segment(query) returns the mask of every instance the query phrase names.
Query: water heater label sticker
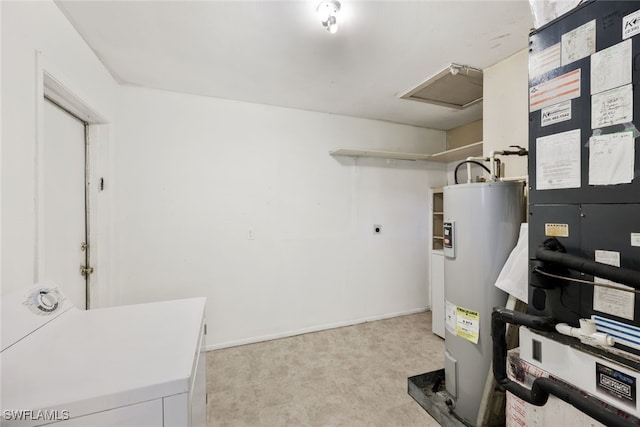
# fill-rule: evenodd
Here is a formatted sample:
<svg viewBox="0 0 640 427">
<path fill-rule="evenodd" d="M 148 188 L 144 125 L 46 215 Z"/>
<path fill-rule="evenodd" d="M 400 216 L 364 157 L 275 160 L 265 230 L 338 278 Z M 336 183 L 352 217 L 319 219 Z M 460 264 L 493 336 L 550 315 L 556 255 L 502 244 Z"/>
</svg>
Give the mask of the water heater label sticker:
<svg viewBox="0 0 640 427">
<path fill-rule="evenodd" d="M 580 152 L 581 148 L 580 135 L 580 129 L 577 129 L 542 137 L 536 138 L 536 148 L 537 152 L 536 161 L 536 190 L 541 190 L 571 188 L 580 188 L 581 184 L 581 177 L 580 173 L 581 169 Z"/>
<path fill-rule="evenodd" d="M 591 100 L 592 122 L 592 129 L 623 123 L 633 122 L 633 96 L 632 85 L 629 84 L 624 86 L 593 95 Z"/>
<path fill-rule="evenodd" d="M 638 247 L 640 247 L 640 233 L 631 233 L 630 238 L 631 242 L 631 246 Z"/>
<path fill-rule="evenodd" d="M 604 284 L 617 287 L 621 289 L 606 288 L 597 286 L 594 288 L 593 305 L 593 309 L 597 311 L 621 317 L 630 320 L 634 320 L 635 294 L 626 290 L 633 290 L 633 288 L 613 282 L 609 280 L 597 277 L 594 277 L 594 283 Z M 620 267 L 620 253 L 615 251 L 599 250 L 595 250 L 595 261 L 604 264 Z"/>
<path fill-rule="evenodd" d="M 591 56 L 591 94 L 595 94 L 601 92 L 628 84 L 632 82 L 632 40 L 629 39 L 596 53 Z"/>
<path fill-rule="evenodd" d="M 596 21 L 592 20 L 581 26 L 573 30 L 566 33 L 561 36 L 562 51 L 561 55 L 562 59 L 562 66 L 566 65 L 593 54 L 596 50 Z"/>
<path fill-rule="evenodd" d="M 629 408 L 636 409 L 636 378 L 631 375 L 625 373 L 597 362 L 596 363 L 596 388 L 598 392 L 612 396 L 623 405 Z"/>
<path fill-rule="evenodd" d="M 455 335 L 456 333 L 457 318 L 456 317 L 457 305 L 453 304 L 446 300 L 445 317 L 445 327 L 451 334 Z"/>
<path fill-rule="evenodd" d="M 569 224 L 545 223 L 545 236 L 550 237 L 569 237 Z"/>
<path fill-rule="evenodd" d="M 545 49 L 535 54 L 529 56 L 529 68 L 530 76 L 533 77 L 540 75 L 557 68 L 561 67 L 561 60 L 560 55 L 561 51 L 560 47 L 560 43 L 558 43 Z"/>
<path fill-rule="evenodd" d="M 640 33 L 640 10 L 627 15 L 623 19 L 622 34 L 622 38 L 626 39 L 635 35 L 636 34 Z"/>
<path fill-rule="evenodd" d="M 571 120 L 571 99 L 563 102 L 541 109 L 541 125 L 542 127 L 561 122 Z"/>
<path fill-rule="evenodd" d="M 554 105 L 564 101 L 579 97 L 581 90 L 581 70 L 577 69 L 565 74 L 531 87 L 529 88 L 530 96 L 530 112 L 536 111 L 551 105 Z"/>
<path fill-rule="evenodd" d="M 479 335 L 479 326 L 480 320 L 478 311 L 468 309 L 458 306 L 456 312 L 457 321 L 456 330 L 456 335 L 460 337 L 476 344 L 478 343 Z"/>
</svg>

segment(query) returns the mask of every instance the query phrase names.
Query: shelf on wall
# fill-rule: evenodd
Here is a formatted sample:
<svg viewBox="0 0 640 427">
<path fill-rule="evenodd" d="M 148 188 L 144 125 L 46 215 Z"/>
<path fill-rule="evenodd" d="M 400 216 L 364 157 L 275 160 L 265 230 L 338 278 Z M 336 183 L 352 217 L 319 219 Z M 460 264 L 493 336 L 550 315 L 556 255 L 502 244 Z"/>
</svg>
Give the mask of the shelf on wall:
<svg viewBox="0 0 640 427">
<path fill-rule="evenodd" d="M 431 161 L 447 163 L 458 160 L 463 160 L 469 157 L 476 157 L 482 155 L 482 142 L 478 142 L 469 145 L 433 154 L 410 153 L 368 150 L 340 149 L 328 152 L 331 156 L 366 157 L 381 158 L 399 160 L 408 160 L 415 161 L 419 160 L 426 161 Z"/>
<path fill-rule="evenodd" d="M 447 163 L 459 160 L 464 160 L 469 157 L 477 157 L 482 156 L 483 152 L 483 142 L 481 141 L 472 144 L 434 154 L 430 156 L 427 160 L 432 161 Z"/>
<path fill-rule="evenodd" d="M 427 160 L 431 156 L 427 154 L 413 153 L 393 152 L 385 151 L 365 150 L 337 149 L 328 153 L 333 156 L 367 157 L 391 159 L 402 160 Z"/>
</svg>

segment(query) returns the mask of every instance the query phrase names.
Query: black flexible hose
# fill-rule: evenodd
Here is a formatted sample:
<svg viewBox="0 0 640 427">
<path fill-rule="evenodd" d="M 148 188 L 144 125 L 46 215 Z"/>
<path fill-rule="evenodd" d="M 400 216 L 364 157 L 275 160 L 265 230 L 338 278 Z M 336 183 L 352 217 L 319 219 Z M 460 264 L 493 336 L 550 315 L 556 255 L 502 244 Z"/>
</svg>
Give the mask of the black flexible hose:
<svg viewBox="0 0 640 427">
<path fill-rule="evenodd" d="M 493 371 L 495 379 L 501 387 L 527 402 L 537 406 L 545 405 L 550 394 L 555 396 L 568 403 L 587 415 L 608 426 L 617 427 L 624 427 L 637 425 L 595 403 L 591 400 L 584 397 L 580 391 L 572 389 L 561 383 L 550 378 L 541 377 L 534 380 L 530 390 L 513 381 L 508 378 L 506 369 L 507 347 L 505 335 L 507 323 L 521 325 L 540 330 L 554 330 L 555 322 L 550 318 L 534 316 L 501 308 L 494 308 L 492 313 L 491 326 L 493 345 Z"/>
<path fill-rule="evenodd" d="M 454 176 L 455 184 L 459 184 L 457 176 L 459 168 L 464 164 L 469 163 L 473 163 L 482 167 L 489 173 L 491 173 L 491 171 L 483 164 L 477 161 L 471 160 L 467 160 L 460 162 L 456 167 L 454 172 Z"/>
</svg>

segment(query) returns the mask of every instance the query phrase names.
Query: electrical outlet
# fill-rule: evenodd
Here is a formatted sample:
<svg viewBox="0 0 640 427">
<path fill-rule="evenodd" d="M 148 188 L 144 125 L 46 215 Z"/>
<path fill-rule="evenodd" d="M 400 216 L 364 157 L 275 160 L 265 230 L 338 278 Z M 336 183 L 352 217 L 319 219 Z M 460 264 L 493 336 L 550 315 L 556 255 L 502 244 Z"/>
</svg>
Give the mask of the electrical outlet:
<svg viewBox="0 0 640 427">
<path fill-rule="evenodd" d="M 255 238 L 254 234 L 254 230 L 252 229 L 248 229 L 248 240 L 254 240 Z"/>
<path fill-rule="evenodd" d="M 374 234 L 381 234 L 381 225 L 377 224 L 374 224 L 373 229 Z"/>
</svg>

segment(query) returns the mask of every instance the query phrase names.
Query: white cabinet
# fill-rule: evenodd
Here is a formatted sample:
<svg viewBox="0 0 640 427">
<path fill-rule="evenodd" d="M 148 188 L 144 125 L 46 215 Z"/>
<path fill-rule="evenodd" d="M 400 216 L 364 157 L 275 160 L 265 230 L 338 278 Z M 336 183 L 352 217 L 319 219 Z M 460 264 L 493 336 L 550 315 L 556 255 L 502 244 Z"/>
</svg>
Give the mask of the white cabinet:
<svg viewBox="0 0 640 427">
<path fill-rule="evenodd" d="M 444 256 L 443 252 L 434 250 L 431 254 L 431 272 L 430 276 L 431 292 L 432 327 L 432 332 L 437 335 L 443 338 L 445 337 L 445 301 L 444 278 Z"/>
<path fill-rule="evenodd" d="M 152 401 L 126 406 L 111 410 L 92 414 L 59 422 L 54 424 L 55 427 L 113 427 L 117 426 L 156 427 L 163 427 L 162 399 L 157 399 Z"/>
<path fill-rule="evenodd" d="M 444 321 L 445 317 L 444 270 L 443 238 L 444 196 L 443 188 L 433 188 L 431 191 L 431 198 L 432 248 L 430 263 L 431 268 L 430 273 L 431 302 L 432 320 L 432 332 L 444 339 L 445 333 L 445 325 Z"/>
<path fill-rule="evenodd" d="M 444 216 L 443 207 L 444 205 L 443 192 L 442 188 L 435 188 L 431 190 L 432 198 L 432 250 L 443 250 L 443 214 Z"/>
</svg>

